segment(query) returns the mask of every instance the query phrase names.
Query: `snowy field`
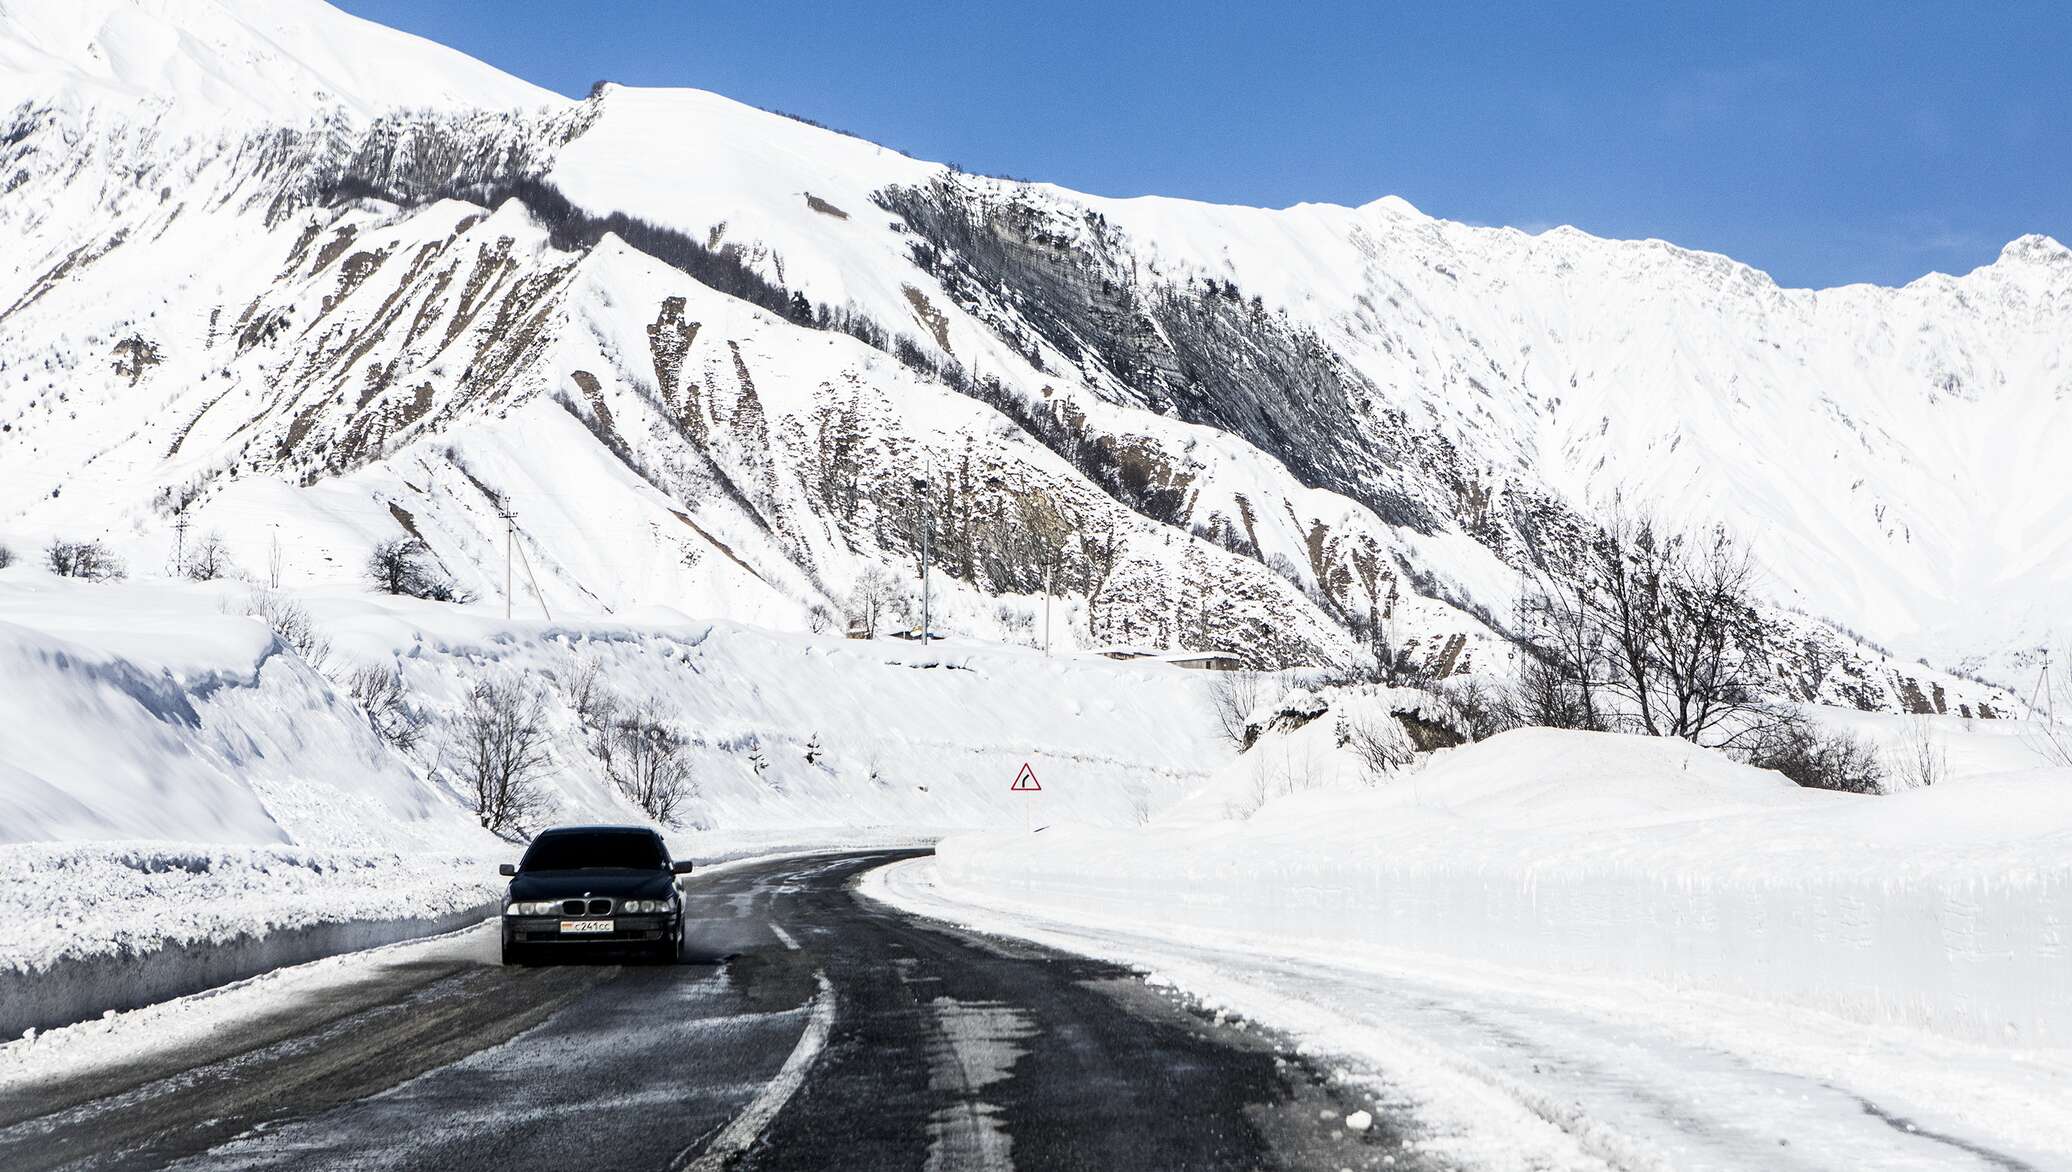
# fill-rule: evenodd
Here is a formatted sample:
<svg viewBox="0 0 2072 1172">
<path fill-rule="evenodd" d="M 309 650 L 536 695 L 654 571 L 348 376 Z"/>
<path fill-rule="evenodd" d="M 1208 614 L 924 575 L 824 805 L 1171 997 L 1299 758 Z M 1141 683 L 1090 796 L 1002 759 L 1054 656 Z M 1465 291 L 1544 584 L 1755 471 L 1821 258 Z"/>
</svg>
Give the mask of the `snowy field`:
<svg viewBox="0 0 2072 1172">
<path fill-rule="evenodd" d="M 2018 724 L 1938 720 L 1933 730 L 1951 765 L 1943 783 L 1876 798 L 1812 791 L 1680 742 L 1534 729 L 1447 751 L 1371 785 L 1337 739 L 1377 697 L 1334 695 L 1330 710 L 1296 729 L 1271 731 L 1202 790 L 1142 829 L 1052 825 L 1039 835 L 951 836 L 932 859 L 894 869 L 876 883 L 878 897 L 918 912 L 1132 964 L 1236 1014 L 1294 1032 L 1428 1124 L 1432 1149 L 1493 1167 L 1992 1167 L 1963 1146 L 2025 1154 L 2037 1167 L 2072 1165 L 2072 988 L 2065 931 L 2072 918 L 2072 771 L 2039 768 Z M 1900 733 L 1903 718 L 1820 712 L 1880 743 Z M 1794 1149 L 1774 1164 L 1757 1157 L 1787 1134 Z M 1893 1142 L 1931 1132 L 1949 1143 Z"/>
<path fill-rule="evenodd" d="M 1302 791 L 1272 800 L 1245 819 L 1182 820 L 1143 831 L 1058 825 L 1039 838 L 955 837 L 940 845 L 941 874 L 951 888 L 1081 914 L 1518 966 L 1564 976 L 1638 979 L 1820 1011 L 1871 1025 L 1905 1027 L 2020 1048 L 2072 1047 L 2072 982 L 2066 981 L 2066 924 L 2072 920 L 2072 771 L 2042 769 L 1953 779 L 1935 787 L 1875 798 L 1811 791 L 1680 742 L 1524 729 L 1441 755 L 1427 767 L 1369 791 Z"/>
</svg>

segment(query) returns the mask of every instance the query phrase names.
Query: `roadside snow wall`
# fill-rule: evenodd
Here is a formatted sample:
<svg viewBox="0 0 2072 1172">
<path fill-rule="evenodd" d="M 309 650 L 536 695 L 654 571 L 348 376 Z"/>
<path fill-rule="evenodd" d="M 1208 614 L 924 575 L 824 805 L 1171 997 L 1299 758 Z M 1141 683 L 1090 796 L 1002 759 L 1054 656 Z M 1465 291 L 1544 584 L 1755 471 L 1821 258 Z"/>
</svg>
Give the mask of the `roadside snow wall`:
<svg viewBox="0 0 2072 1172">
<path fill-rule="evenodd" d="M 1677 741 L 1530 729 L 1437 755 L 1428 767 L 1363 787 L 1285 791 L 1249 813 L 1213 817 L 1203 811 L 1247 808 L 1212 796 L 1252 791 L 1243 758 L 1163 824 L 1130 831 L 1061 826 L 1038 836 L 957 837 L 939 845 L 939 872 L 948 891 L 1095 925 L 1375 959 L 1460 962 L 1645 983 L 1635 995 L 1727 994 L 2014 1047 L 2072 1046 L 2072 769 L 1972 777 L 1884 798 L 1814 792 Z M 1308 746 L 1268 737 L 1253 753 L 1338 764 L 1328 715 L 1291 734 Z"/>
<path fill-rule="evenodd" d="M 189 994 L 286 965 L 465 927 L 498 913 L 497 879 L 478 859 L 383 852 L 97 843 L 0 846 L 0 914 L 12 928 L 0 956 L 0 1040 Z"/>
</svg>

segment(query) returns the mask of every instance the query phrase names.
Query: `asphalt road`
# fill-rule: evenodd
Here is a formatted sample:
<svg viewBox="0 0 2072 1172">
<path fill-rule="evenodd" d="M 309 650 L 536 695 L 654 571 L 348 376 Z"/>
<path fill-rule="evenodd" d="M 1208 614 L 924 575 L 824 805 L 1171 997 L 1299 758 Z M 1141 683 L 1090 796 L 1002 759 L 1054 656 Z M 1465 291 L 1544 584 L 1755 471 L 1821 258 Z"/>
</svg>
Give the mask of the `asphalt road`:
<svg viewBox="0 0 2072 1172">
<path fill-rule="evenodd" d="M 1410 1167 L 1385 1121 L 1362 1133 L 1343 1125 L 1352 1104 L 1269 1033 L 1209 1018 L 1118 967 L 913 920 L 855 896 L 850 881 L 867 868 L 903 856 L 883 853 L 769 863 L 690 879 L 686 958 L 679 965 L 589 964 L 531 969 L 499 968 L 493 932 L 471 931 L 404 962 L 371 964 L 363 978 L 222 1036 L 0 1100 L 0 1169 L 392 1169 L 1198 1169 Z"/>
</svg>

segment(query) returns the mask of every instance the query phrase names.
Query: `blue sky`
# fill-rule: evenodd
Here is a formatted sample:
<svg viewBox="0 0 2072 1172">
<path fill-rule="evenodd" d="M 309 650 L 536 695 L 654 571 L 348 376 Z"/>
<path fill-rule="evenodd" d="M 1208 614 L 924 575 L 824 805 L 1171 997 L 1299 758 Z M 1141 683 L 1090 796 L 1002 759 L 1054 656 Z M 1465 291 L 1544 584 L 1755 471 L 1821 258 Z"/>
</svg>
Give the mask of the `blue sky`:
<svg viewBox="0 0 2072 1172">
<path fill-rule="evenodd" d="M 1607 236 L 1655 236 L 1747 260 L 1789 285 L 1903 282 L 1931 270 L 1961 272 L 1992 260 L 2006 241 L 2028 231 L 2072 239 L 2072 4 L 1827 0 L 1794 3 L 1408 4 L 1311 0 L 1308 4 L 1062 0 L 1051 3 L 910 2 L 717 4 L 667 0 L 333 0 L 346 10 L 438 40 L 553 89 L 579 96 L 598 78 L 639 85 L 689 85 L 797 113 L 925 157 L 1111 195 L 1155 193 L 1278 207 L 1307 200 L 1355 204 L 1397 193 L 1435 216 L 1536 229 L 1564 222 Z"/>
</svg>

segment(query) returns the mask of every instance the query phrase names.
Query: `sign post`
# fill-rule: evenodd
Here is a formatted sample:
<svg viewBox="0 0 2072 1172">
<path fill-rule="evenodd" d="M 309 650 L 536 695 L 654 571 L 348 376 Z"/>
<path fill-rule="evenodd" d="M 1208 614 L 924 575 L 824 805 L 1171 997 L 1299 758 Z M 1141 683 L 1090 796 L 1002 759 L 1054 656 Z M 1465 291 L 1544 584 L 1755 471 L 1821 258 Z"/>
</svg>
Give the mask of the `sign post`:
<svg viewBox="0 0 2072 1172">
<path fill-rule="evenodd" d="M 1015 776 L 1010 788 L 1012 792 L 1032 795 L 1041 792 L 1042 788 L 1030 765 L 1025 762 Z M 1025 826 L 1029 832 L 1033 834 L 1033 796 L 1031 802 L 1025 804 Z"/>
</svg>

